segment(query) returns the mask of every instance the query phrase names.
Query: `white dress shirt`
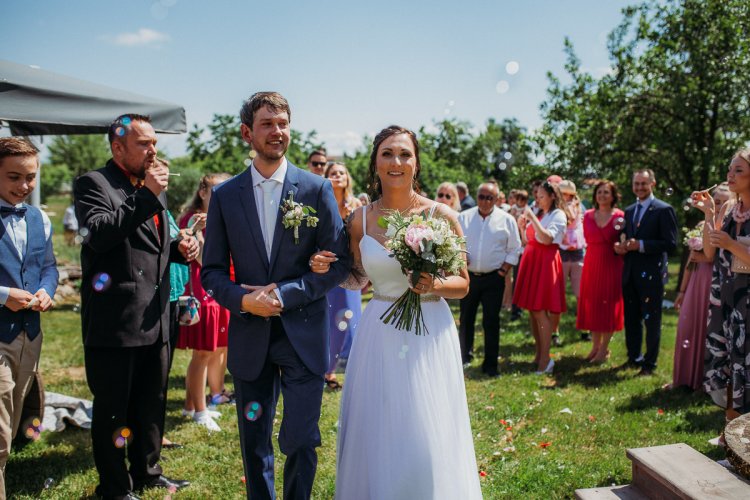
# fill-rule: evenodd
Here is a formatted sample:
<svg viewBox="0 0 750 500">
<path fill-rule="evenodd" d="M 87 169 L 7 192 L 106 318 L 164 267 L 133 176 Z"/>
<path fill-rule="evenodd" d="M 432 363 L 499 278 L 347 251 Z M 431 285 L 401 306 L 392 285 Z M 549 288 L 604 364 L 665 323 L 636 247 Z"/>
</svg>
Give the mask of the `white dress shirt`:
<svg viewBox="0 0 750 500">
<path fill-rule="evenodd" d="M 540 219 L 540 224 L 552 235 L 552 243 L 559 245 L 561 244 L 567 228 L 567 219 L 565 213 L 559 209 L 552 209 Z"/>
<path fill-rule="evenodd" d="M 278 214 L 282 196 L 283 183 L 285 178 L 288 167 L 287 159 L 284 157 L 282 163 L 271 176 L 268 180 L 260 174 L 253 163 L 251 167 L 251 174 L 256 206 L 258 214 L 262 232 L 267 248 L 271 247 L 274 235 L 272 230 L 270 235 L 266 234 L 266 230 L 264 222 L 266 210 L 270 210 L 274 211 Z M 271 193 L 270 200 L 264 199 L 264 192 L 261 184 L 264 182 L 270 182 L 274 183 L 274 187 Z"/>
<path fill-rule="evenodd" d="M 21 260 L 23 260 L 25 256 L 27 245 L 27 225 L 25 217 L 14 214 L 1 218 L 2 222 L 5 227 L 6 234 L 11 238 Z M 51 223 L 49 218 L 45 212 L 41 211 L 46 242 L 46 250 L 44 262 L 40 275 L 40 279 L 51 269 L 55 267 L 55 260 L 52 248 L 51 235 Z M 5 304 L 9 296 L 10 291 L 10 287 L 0 285 L 0 304 Z M 1 199 L 0 200 L 0 206 L 11 207 L 15 207 Z M 21 208 L 24 204 L 17 204 L 15 208 Z"/>
<path fill-rule="evenodd" d="M 506 262 L 513 266 L 518 263 L 521 250 L 521 241 L 517 224 L 514 218 L 496 206 L 486 218 L 480 215 L 478 206 L 459 213 L 458 219 L 465 236 L 469 260 L 468 268 L 470 272 L 479 273 L 485 273 L 497 270 Z"/>
<path fill-rule="evenodd" d="M 272 229 L 270 234 L 266 234 L 266 230 L 264 222 L 266 210 L 275 210 L 278 218 L 279 209 L 283 193 L 282 194 L 284 180 L 288 169 L 288 163 L 286 158 L 284 157 L 281 164 L 271 176 L 268 180 L 260 174 L 253 163 L 251 167 L 251 175 L 254 192 L 256 208 L 258 212 L 259 220 L 266 248 L 272 248 L 274 234 Z M 271 192 L 270 199 L 265 199 L 263 187 L 260 185 L 264 182 L 270 182 L 274 183 L 274 187 Z M 284 304 L 280 294 L 275 292 L 275 294 L 283 309 Z M 268 255 L 269 262 L 271 257 L 269 250 Z"/>
</svg>

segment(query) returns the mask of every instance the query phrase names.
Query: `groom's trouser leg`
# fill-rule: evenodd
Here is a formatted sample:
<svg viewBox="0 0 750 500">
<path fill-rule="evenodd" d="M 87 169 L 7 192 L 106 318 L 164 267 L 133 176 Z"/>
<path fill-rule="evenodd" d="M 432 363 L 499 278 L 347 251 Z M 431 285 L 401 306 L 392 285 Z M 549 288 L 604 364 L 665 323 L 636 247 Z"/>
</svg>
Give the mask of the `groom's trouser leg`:
<svg viewBox="0 0 750 500">
<path fill-rule="evenodd" d="M 322 444 L 318 425 L 322 401 L 324 376 L 310 372 L 300 359 L 283 330 L 279 321 L 274 321 L 272 328 L 272 338 L 268 357 L 281 369 L 281 392 L 283 396 L 283 416 L 278 440 L 281 450 L 287 457 L 284 469 L 284 499 L 305 500 L 310 498 L 317 466 L 317 457 L 316 448 Z"/>
<path fill-rule="evenodd" d="M 273 423 L 279 390 L 279 378 L 278 369 L 267 357 L 265 365 L 259 377 L 252 382 L 235 378 L 235 392 L 237 400 L 238 423 L 246 483 L 246 494 L 248 499 L 257 500 L 271 500 L 275 498 L 274 481 L 274 455 L 272 441 Z M 256 402 L 259 406 L 259 411 L 251 408 Z"/>
</svg>

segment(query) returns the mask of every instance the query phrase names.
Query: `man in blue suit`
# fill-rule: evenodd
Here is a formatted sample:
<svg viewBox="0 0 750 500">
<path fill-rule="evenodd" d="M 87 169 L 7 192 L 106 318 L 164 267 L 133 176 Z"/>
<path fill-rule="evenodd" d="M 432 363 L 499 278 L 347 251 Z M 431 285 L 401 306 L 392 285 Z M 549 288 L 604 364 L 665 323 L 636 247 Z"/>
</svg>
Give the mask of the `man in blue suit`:
<svg viewBox="0 0 750 500">
<path fill-rule="evenodd" d="M 279 392 L 284 396 L 284 412 L 278 439 L 281 450 L 287 457 L 284 469 L 284 499 L 310 499 L 317 463 L 316 447 L 321 444 L 318 426 L 328 354 L 328 317 L 326 293 L 344 280 L 349 272 L 348 242 L 330 181 L 295 167 L 284 158 L 290 141 L 290 108 L 284 97 L 274 92 L 260 92 L 245 101 L 240 112 L 242 137 L 257 152 L 252 165 L 239 175 L 214 188 L 209 207 L 201 277 L 204 289 L 232 313 L 229 329 L 228 366 L 234 378 L 247 497 L 254 499 L 275 499 L 272 435 L 274 415 Z M 296 231 L 283 225 L 283 204 L 292 198 L 319 219 L 313 228 L 303 221 Z M 318 249 L 331 249 L 339 258 L 326 274 L 311 273 L 308 260 Z M 230 279 L 230 264 L 234 266 L 236 282 Z"/>
<path fill-rule="evenodd" d="M 656 367 L 661 333 L 661 316 L 664 287 L 667 281 L 667 254 L 677 247 L 677 228 L 676 215 L 673 208 L 653 195 L 653 190 L 656 184 L 654 173 L 649 168 L 634 171 L 632 187 L 638 201 L 625 209 L 625 241 L 615 244 L 615 252 L 625 256 L 622 285 L 623 289 L 626 343 L 629 361 L 623 366 L 641 367 L 639 375 L 651 375 Z M 641 354 L 644 324 L 646 329 L 646 356 Z"/>
</svg>

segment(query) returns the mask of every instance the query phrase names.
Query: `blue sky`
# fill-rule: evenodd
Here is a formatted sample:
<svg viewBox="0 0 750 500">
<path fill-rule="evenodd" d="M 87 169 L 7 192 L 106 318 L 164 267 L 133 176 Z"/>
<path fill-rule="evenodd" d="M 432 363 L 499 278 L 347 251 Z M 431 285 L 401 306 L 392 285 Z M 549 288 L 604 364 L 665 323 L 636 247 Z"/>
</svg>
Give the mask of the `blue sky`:
<svg viewBox="0 0 750 500">
<path fill-rule="evenodd" d="M 371 134 L 392 123 L 416 128 L 450 116 L 481 126 L 487 119 L 514 117 L 531 130 L 540 125 L 539 104 L 545 99 L 546 72 L 563 75 L 563 39 L 567 34 L 573 41 L 583 66 L 599 76 L 607 71 L 606 35 L 621 21 L 621 8 L 635 2 L 616 0 L 445 1 L 435 0 L 362 2 L 333 0 L 270 2 L 231 0 L 72 1 L 3 0 L 0 22 L 0 58 L 178 103 L 185 107 L 189 124 L 205 125 L 215 113 L 236 113 L 243 99 L 258 90 L 278 90 L 286 96 L 292 107 L 292 127 L 305 132 L 315 129 L 333 154 L 359 147 L 363 135 Z M 184 136 L 160 137 L 161 148 L 171 155 L 184 154 Z M 514 75 L 505 70 L 510 60 L 519 64 Z"/>
</svg>

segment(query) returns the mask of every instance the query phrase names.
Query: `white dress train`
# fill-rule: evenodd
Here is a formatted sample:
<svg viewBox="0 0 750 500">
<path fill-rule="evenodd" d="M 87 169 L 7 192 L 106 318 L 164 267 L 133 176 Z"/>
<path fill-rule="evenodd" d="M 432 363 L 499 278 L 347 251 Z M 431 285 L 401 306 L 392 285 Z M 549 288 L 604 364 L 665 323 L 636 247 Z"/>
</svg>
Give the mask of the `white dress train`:
<svg viewBox="0 0 750 500">
<path fill-rule="evenodd" d="M 456 499 L 469 500 L 482 498 L 467 405 L 458 337 L 452 313 L 444 299 L 423 301 L 422 308 L 428 333 L 421 336 L 384 324 L 380 317 L 393 301 L 375 297 L 366 307 L 359 324 L 349 359 L 340 410 L 335 499 L 340 500 L 421 500 Z M 364 236 L 360 242 L 362 263 L 378 296 L 396 298 L 409 287 L 398 263 L 378 241 L 368 235 L 363 221 Z"/>
</svg>

